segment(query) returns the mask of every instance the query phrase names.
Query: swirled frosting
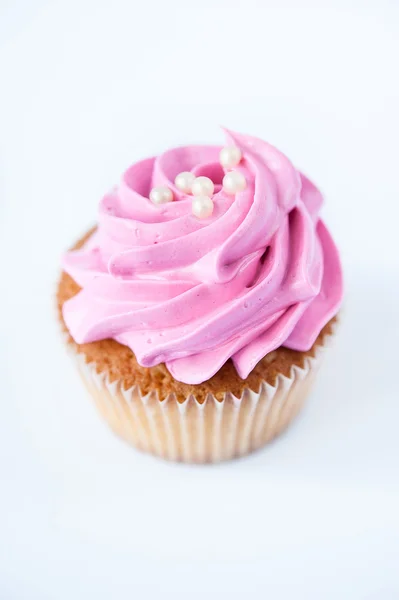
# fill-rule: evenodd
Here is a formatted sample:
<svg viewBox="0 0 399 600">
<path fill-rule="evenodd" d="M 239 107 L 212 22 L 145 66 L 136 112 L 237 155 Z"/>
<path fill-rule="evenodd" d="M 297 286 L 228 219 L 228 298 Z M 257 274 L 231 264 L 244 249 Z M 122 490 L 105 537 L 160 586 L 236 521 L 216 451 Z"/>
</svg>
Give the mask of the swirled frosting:
<svg viewBox="0 0 399 600">
<path fill-rule="evenodd" d="M 175 148 L 155 157 L 136 163 L 125 172 L 119 185 L 100 201 L 98 227 L 82 250 L 67 253 L 63 260 L 63 268 L 81 286 L 81 291 L 64 305 L 63 314 L 68 329 L 77 344 L 112 338 L 132 349 L 140 365 L 148 367 L 164 362 L 174 378 L 185 383 L 198 384 L 210 378 L 231 357 L 239 376 L 245 379 L 260 359 L 279 346 L 305 351 L 310 349 L 322 328 L 337 312 L 342 298 L 342 275 L 338 253 L 330 234 L 318 214 L 323 201 L 320 192 L 282 153 L 267 143 L 255 138 L 226 131 L 227 143 L 239 147 L 243 158 L 237 167 L 247 179 L 247 188 L 233 196 L 225 194 L 221 185 L 224 172 L 219 162 L 220 146 L 191 146 Z M 213 215 L 206 219 L 198 219 L 192 213 L 192 197 L 181 192 L 174 184 L 175 176 L 183 170 L 210 177 L 215 184 Z M 165 184 L 174 192 L 174 202 L 155 206 L 149 199 L 150 188 Z"/>
</svg>

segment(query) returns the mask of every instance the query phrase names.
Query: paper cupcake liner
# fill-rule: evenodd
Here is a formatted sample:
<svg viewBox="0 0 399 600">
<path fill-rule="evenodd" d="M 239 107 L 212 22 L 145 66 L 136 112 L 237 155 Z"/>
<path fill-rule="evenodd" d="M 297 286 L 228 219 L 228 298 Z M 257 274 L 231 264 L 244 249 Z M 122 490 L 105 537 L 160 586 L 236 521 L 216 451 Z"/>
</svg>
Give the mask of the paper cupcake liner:
<svg viewBox="0 0 399 600">
<path fill-rule="evenodd" d="M 196 463 L 218 462 L 245 455 L 265 445 L 285 429 L 301 409 L 321 363 L 326 348 L 330 341 L 330 336 L 317 346 L 313 357 L 305 357 L 303 367 L 292 366 L 289 377 L 279 374 L 274 386 L 262 381 L 258 393 L 245 388 L 240 398 L 226 392 L 222 400 L 218 400 L 210 393 L 202 404 L 191 395 L 183 402 L 178 402 L 173 393 L 160 402 L 156 391 L 143 396 L 138 386 L 134 386 L 127 390 L 123 389 L 122 380 L 110 382 L 106 373 L 97 373 L 95 362 L 86 364 L 85 355 L 72 350 L 81 376 L 100 413 L 115 433 L 136 448 L 169 460 Z"/>
</svg>

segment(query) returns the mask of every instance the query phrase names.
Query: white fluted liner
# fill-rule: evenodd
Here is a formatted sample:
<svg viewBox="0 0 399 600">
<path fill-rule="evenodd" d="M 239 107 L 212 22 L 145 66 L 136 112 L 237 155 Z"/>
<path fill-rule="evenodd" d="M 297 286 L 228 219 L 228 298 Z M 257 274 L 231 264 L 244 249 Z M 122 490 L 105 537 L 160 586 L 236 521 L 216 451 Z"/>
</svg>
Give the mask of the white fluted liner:
<svg viewBox="0 0 399 600">
<path fill-rule="evenodd" d="M 245 388 L 241 397 L 237 398 L 228 392 L 220 402 L 210 393 L 202 404 L 190 395 L 183 403 L 179 403 L 173 393 L 161 402 L 155 391 L 143 396 L 137 386 L 124 390 L 120 381 L 111 382 L 104 373 L 98 374 L 94 363 L 87 364 L 84 355 L 72 350 L 72 354 L 77 360 L 79 371 L 87 388 L 94 399 L 99 411 L 115 433 L 137 448 L 169 460 L 199 463 L 218 462 L 247 454 L 263 446 L 285 429 L 302 407 L 321 362 L 324 351 L 331 338 L 326 338 L 323 346 L 317 346 L 314 357 L 306 357 L 303 368 L 293 366 L 289 377 L 279 374 L 274 387 L 263 381 L 258 393 Z"/>
</svg>

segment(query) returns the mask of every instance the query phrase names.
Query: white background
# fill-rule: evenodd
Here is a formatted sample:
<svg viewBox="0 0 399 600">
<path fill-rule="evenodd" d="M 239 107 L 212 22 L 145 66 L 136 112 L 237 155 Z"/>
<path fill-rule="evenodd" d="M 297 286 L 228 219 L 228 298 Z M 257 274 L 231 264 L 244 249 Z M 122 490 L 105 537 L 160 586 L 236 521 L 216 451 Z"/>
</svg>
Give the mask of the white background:
<svg viewBox="0 0 399 600">
<path fill-rule="evenodd" d="M 41 600 L 199 598 L 388 600 L 399 598 L 399 414 L 398 357 L 399 253 L 398 249 L 399 161 L 399 4 L 393 0 L 316 2 L 234 0 L 56 1 L 0 0 L 0 254 L 1 258 L 0 337 L 0 600 Z M 305 411 L 288 432 L 268 448 L 240 461 L 215 467 L 195 467 L 166 464 L 129 449 L 112 436 L 98 418 L 61 346 L 54 316 L 54 293 L 61 252 L 95 220 L 97 201 L 132 161 L 181 143 L 224 142 L 218 124 L 272 141 L 319 184 L 326 197 L 324 215 L 342 251 L 346 281 L 346 302 L 341 330 Z"/>
</svg>

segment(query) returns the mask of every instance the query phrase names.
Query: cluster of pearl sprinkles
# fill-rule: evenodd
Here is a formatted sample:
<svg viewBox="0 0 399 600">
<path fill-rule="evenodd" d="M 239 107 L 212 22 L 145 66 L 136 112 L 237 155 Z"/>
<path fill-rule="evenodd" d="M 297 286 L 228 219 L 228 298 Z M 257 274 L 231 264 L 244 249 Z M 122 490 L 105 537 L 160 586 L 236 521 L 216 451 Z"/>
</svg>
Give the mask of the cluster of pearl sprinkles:
<svg viewBox="0 0 399 600">
<path fill-rule="evenodd" d="M 214 184 L 211 179 L 205 176 L 196 177 L 192 172 L 185 171 L 178 174 L 175 179 L 175 184 L 178 189 L 184 193 L 193 195 L 192 208 L 192 212 L 196 217 L 201 219 L 210 217 L 213 214 L 214 204 L 211 198 L 214 192 Z M 222 184 L 224 192 L 230 195 L 234 195 L 246 188 L 246 180 L 243 174 L 239 171 L 230 170 L 224 177 Z M 223 168 L 228 169 L 232 169 L 240 163 L 242 156 L 240 149 L 235 146 L 224 147 L 220 152 L 219 159 Z M 157 186 L 152 189 L 150 193 L 150 200 L 155 204 L 162 204 L 173 201 L 173 192 L 168 186 Z"/>
</svg>

